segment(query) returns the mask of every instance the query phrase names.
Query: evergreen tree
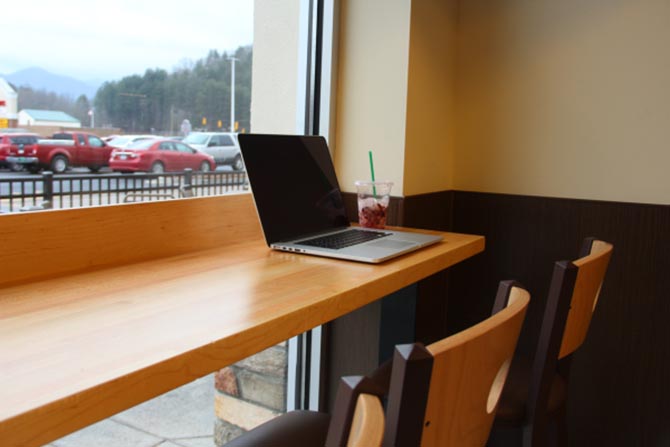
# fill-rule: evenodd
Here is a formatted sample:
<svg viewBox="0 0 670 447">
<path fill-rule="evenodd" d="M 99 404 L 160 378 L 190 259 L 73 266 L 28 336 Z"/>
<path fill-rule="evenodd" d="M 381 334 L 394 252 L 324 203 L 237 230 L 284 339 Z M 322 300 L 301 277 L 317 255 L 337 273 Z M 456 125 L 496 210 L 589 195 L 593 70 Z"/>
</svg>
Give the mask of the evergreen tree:
<svg viewBox="0 0 670 447">
<path fill-rule="evenodd" d="M 162 69 L 147 70 L 143 76 L 133 75 L 104 84 L 97 92 L 94 103 L 102 124 L 111 127 L 118 127 L 129 133 L 151 132 L 176 135 L 182 119 L 188 119 L 193 123 L 194 129 L 211 130 L 230 130 L 230 107 L 231 55 L 211 50 L 206 57 L 193 63 L 184 60 L 170 75 Z M 250 115 L 252 47 L 239 47 L 234 54 L 236 58 L 235 115 L 240 127 L 249 130 Z"/>
<path fill-rule="evenodd" d="M 89 110 L 94 106 L 96 115 L 96 126 L 120 128 L 127 133 L 151 133 L 174 135 L 179 134 L 179 125 L 183 119 L 189 119 L 195 129 L 226 131 L 231 128 L 230 117 L 231 85 L 231 57 L 235 57 L 235 119 L 239 124 L 239 129 L 250 130 L 250 123 L 252 46 L 244 46 L 230 54 L 212 49 L 205 58 L 192 62 L 184 58 L 170 74 L 164 69 L 147 69 L 143 75 L 131 74 L 117 81 L 106 82 L 98 89 L 92 103 L 86 96 L 82 95 L 74 100 L 67 96 L 27 87 L 18 87 L 19 109 L 61 110 L 80 120 L 85 127 L 90 124 Z"/>
</svg>

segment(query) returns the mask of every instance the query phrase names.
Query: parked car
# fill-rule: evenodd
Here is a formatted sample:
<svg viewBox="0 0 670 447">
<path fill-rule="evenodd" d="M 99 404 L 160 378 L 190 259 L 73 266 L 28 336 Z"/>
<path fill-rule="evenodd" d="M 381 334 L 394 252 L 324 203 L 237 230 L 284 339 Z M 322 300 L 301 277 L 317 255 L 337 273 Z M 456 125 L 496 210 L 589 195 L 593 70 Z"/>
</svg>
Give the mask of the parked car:
<svg viewBox="0 0 670 447">
<path fill-rule="evenodd" d="M 113 135 L 109 135 L 101 137 L 102 140 L 106 142 L 106 143 L 115 138 L 121 135 L 111 134 Z"/>
<path fill-rule="evenodd" d="M 8 161 L 7 157 L 23 157 L 34 156 L 37 147 L 38 135 L 31 133 L 0 133 L 0 167 L 9 168 L 15 171 L 22 171 L 23 166 L 15 161 Z"/>
<path fill-rule="evenodd" d="M 110 155 L 109 166 L 113 171 L 122 172 L 132 172 L 143 171 L 155 173 L 160 173 L 172 171 L 181 171 L 187 168 L 205 172 L 216 169 L 214 159 L 210 155 L 200 152 L 186 144 L 178 141 L 162 139 L 144 139 L 136 142 L 123 149 L 114 149 Z"/>
<path fill-rule="evenodd" d="M 115 148 L 125 148 L 138 141 L 150 139 L 156 139 L 160 137 L 153 135 L 118 135 L 111 139 L 107 141 L 107 144 Z"/>
<path fill-rule="evenodd" d="M 31 173 L 36 173 L 41 169 L 49 169 L 55 173 L 63 173 L 70 167 L 87 167 L 93 172 L 97 172 L 103 167 L 107 166 L 112 148 L 95 135 L 87 132 L 69 131 L 54 134 L 51 139 L 43 140 L 38 140 L 34 151 L 21 153 L 12 148 L 6 161 L 26 167 Z"/>
<path fill-rule="evenodd" d="M 236 135 L 232 133 L 210 132 L 192 132 L 182 140 L 184 142 L 197 149 L 214 157 L 215 161 L 218 165 L 231 165 L 234 170 L 242 170 L 244 167 Z"/>
</svg>

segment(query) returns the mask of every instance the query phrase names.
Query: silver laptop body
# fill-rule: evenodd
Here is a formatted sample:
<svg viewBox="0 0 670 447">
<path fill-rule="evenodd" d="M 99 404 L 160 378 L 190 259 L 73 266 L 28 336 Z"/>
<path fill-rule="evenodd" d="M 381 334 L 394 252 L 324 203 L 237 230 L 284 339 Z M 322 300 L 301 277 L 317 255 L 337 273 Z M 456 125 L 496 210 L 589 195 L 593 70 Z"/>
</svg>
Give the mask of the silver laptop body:
<svg viewBox="0 0 670 447">
<path fill-rule="evenodd" d="M 408 232 L 352 227 L 348 219 L 332 161 L 325 138 L 318 136 L 241 134 L 238 137 L 254 200 L 266 241 L 269 247 L 278 250 L 373 263 L 377 263 L 443 240 L 440 236 Z M 372 236 L 372 240 L 339 248 L 320 247 L 315 239 L 353 231 L 368 233 L 364 235 L 358 234 L 354 236 Z"/>
</svg>

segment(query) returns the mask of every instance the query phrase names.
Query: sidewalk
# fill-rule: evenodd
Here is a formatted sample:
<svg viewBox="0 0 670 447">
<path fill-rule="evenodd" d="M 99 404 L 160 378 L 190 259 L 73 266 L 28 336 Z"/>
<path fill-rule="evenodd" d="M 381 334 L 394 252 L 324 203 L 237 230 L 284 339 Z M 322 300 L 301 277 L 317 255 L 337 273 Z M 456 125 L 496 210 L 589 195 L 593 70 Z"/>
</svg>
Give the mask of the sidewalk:
<svg viewBox="0 0 670 447">
<path fill-rule="evenodd" d="M 213 373 L 123 412 L 48 444 L 49 447 L 214 447 L 214 429 L 215 423 L 214 400 L 215 390 Z"/>
</svg>

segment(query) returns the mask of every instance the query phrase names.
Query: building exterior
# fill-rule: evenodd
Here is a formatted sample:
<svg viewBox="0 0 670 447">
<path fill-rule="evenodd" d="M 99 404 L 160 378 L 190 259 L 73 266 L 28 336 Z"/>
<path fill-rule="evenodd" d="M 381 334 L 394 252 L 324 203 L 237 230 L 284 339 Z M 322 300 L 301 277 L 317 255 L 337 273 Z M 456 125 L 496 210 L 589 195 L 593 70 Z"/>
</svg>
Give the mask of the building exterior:
<svg viewBox="0 0 670 447">
<path fill-rule="evenodd" d="M 15 128 L 17 125 L 17 110 L 18 94 L 6 80 L 0 77 L 0 129 L 5 128 Z"/>
<path fill-rule="evenodd" d="M 81 122 L 75 118 L 61 111 L 27 109 L 23 109 L 18 114 L 18 124 L 21 126 L 54 126 L 74 128 L 81 128 Z"/>
</svg>

